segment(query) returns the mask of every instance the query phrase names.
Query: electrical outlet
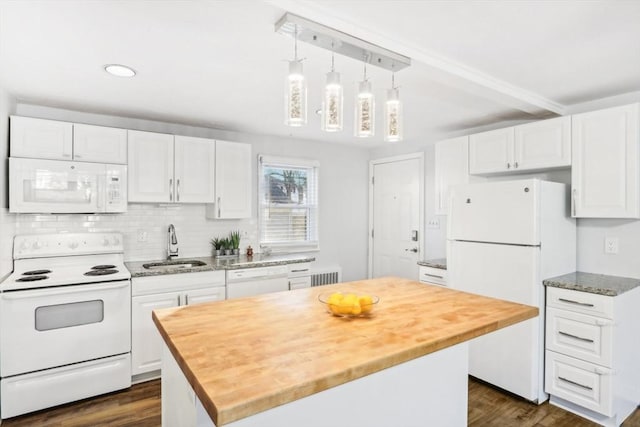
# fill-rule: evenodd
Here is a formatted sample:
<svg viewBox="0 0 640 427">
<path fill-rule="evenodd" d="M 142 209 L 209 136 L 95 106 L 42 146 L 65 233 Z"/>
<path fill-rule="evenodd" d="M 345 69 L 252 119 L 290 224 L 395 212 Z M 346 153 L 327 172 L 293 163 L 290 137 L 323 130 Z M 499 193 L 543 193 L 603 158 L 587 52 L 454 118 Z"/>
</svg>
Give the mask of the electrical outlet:
<svg viewBox="0 0 640 427">
<path fill-rule="evenodd" d="M 142 230 L 138 230 L 137 233 L 137 242 L 147 242 L 147 236 L 148 238 L 147 231 L 143 230 Z"/>
<path fill-rule="evenodd" d="M 619 245 L 619 239 L 616 237 L 606 237 L 605 239 L 605 243 L 604 252 L 610 254 L 616 254 L 618 253 Z"/>
<path fill-rule="evenodd" d="M 438 218 L 431 218 L 427 223 L 427 227 L 431 229 L 436 229 L 440 228 L 440 223 Z"/>
</svg>

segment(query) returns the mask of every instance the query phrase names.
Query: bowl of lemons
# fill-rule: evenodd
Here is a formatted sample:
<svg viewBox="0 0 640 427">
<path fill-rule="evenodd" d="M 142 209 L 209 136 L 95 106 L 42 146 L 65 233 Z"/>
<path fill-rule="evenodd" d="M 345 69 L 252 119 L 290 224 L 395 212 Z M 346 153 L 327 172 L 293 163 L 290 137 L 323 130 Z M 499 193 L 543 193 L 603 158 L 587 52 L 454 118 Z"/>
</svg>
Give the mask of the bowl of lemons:
<svg viewBox="0 0 640 427">
<path fill-rule="evenodd" d="M 334 316 L 343 317 L 368 317 L 372 315 L 376 306 L 380 300 L 378 296 L 366 294 L 358 294 L 354 292 L 348 292 L 342 291 L 340 292 L 323 293 L 318 296 L 319 301 L 326 307 L 326 311 Z"/>
</svg>

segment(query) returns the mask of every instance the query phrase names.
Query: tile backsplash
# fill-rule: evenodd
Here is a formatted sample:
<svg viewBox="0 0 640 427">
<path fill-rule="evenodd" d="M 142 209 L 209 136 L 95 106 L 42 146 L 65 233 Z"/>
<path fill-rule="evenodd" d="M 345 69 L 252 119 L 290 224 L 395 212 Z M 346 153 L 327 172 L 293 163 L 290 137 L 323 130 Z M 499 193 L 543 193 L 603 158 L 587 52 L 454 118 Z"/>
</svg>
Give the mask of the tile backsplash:
<svg viewBox="0 0 640 427">
<path fill-rule="evenodd" d="M 209 256 L 211 252 L 210 239 L 214 237 L 226 237 L 231 230 L 240 230 L 242 235 L 240 245 L 242 252 L 250 244 L 258 251 L 257 221 L 254 219 L 222 220 L 207 219 L 205 215 L 205 204 L 162 205 L 154 204 L 135 204 L 129 203 L 128 212 L 121 214 L 16 214 L 15 234 L 26 234 L 72 232 L 119 232 L 124 235 L 125 261 L 138 261 L 162 259 L 166 258 L 167 230 L 170 223 L 175 225 L 180 257 Z"/>
</svg>

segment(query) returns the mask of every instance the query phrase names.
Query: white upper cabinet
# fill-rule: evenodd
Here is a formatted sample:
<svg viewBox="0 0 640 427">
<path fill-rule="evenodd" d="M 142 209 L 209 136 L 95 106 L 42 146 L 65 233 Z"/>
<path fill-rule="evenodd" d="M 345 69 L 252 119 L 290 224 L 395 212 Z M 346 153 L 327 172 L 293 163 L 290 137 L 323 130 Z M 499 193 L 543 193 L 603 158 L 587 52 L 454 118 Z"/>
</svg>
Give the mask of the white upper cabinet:
<svg viewBox="0 0 640 427">
<path fill-rule="evenodd" d="M 435 144 L 435 215 L 446 215 L 448 212 L 448 199 L 450 188 L 456 185 L 469 183 L 469 178 L 468 145 L 469 137 L 466 136 L 442 141 Z"/>
<path fill-rule="evenodd" d="M 513 127 L 509 128 L 501 129 L 470 135 L 469 140 L 469 174 L 482 174 L 504 172 L 510 171 L 513 167 L 513 153 L 514 131 Z"/>
<path fill-rule="evenodd" d="M 129 202 L 182 203 L 213 203 L 215 199 L 214 195 L 215 153 L 215 141 L 209 139 L 136 131 L 129 131 Z"/>
<path fill-rule="evenodd" d="M 639 179 L 640 160 L 639 155 L 640 133 L 639 129 L 640 115 L 640 103 L 576 115 L 572 116 L 572 213 L 574 217 L 615 218 L 640 218 Z"/>
<path fill-rule="evenodd" d="M 175 201 L 182 203 L 213 203 L 215 199 L 215 141 L 209 139 L 181 136 L 176 135 L 174 145 L 175 185 Z"/>
<path fill-rule="evenodd" d="M 137 131 L 128 131 L 128 198 L 129 202 L 151 202 L 166 203 L 173 202 L 174 196 L 174 168 L 173 149 L 174 135 Z"/>
<path fill-rule="evenodd" d="M 571 117 L 567 116 L 535 122 L 528 124 L 471 135 L 469 143 L 469 174 L 485 174 L 530 171 L 571 166 Z"/>
<path fill-rule="evenodd" d="M 92 162 L 110 163 L 119 164 L 127 164 L 127 130 L 125 129 L 79 124 L 73 124 L 73 154 L 74 160 Z"/>
<path fill-rule="evenodd" d="M 207 215 L 214 218 L 250 218 L 252 213 L 252 169 L 251 145 L 222 141 L 216 141 L 215 193 L 216 198 L 212 213 L 209 209 Z"/>
<path fill-rule="evenodd" d="M 11 157 L 38 158 L 60 160 L 70 160 L 102 163 L 127 164 L 127 133 L 125 129 L 88 125 L 26 117 L 11 116 Z"/>
<path fill-rule="evenodd" d="M 15 157 L 38 158 L 58 160 L 72 160 L 73 150 L 73 123 L 16 116 L 10 116 L 10 156 Z"/>
<path fill-rule="evenodd" d="M 563 167 L 571 166 L 571 116 L 565 116 L 523 125 L 515 126 L 515 133 L 513 166 L 517 171 Z"/>
</svg>

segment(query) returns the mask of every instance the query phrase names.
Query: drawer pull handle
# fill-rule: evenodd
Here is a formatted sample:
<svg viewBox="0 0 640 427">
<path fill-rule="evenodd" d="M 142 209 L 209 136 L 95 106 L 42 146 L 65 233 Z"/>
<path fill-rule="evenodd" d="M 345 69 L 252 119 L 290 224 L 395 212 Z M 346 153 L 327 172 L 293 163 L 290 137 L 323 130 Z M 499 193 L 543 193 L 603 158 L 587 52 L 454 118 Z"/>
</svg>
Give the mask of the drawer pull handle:
<svg viewBox="0 0 640 427">
<path fill-rule="evenodd" d="M 563 298 L 559 298 L 559 301 L 572 304 L 588 307 L 594 307 L 594 304 L 589 303 L 585 303 L 567 299 Z"/>
<path fill-rule="evenodd" d="M 576 339 L 582 341 L 592 343 L 595 341 L 592 339 L 580 337 L 572 334 L 561 331 L 557 332 L 561 335 Z"/>
<path fill-rule="evenodd" d="M 442 279 L 445 277 L 436 275 L 431 274 L 425 273 L 422 275 L 435 278 Z"/>
<path fill-rule="evenodd" d="M 586 386 L 582 384 L 578 383 L 562 377 L 558 377 L 559 380 L 566 382 L 573 385 L 577 386 L 586 390 L 593 390 L 593 388 L 589 386 Z"/>
<path fill-rule="evenodd" d="M 299 269 L 295 270 L 291 270 L 291 272 L 305 272 L 310 270 L 307 269 Z"/>
</svg>

